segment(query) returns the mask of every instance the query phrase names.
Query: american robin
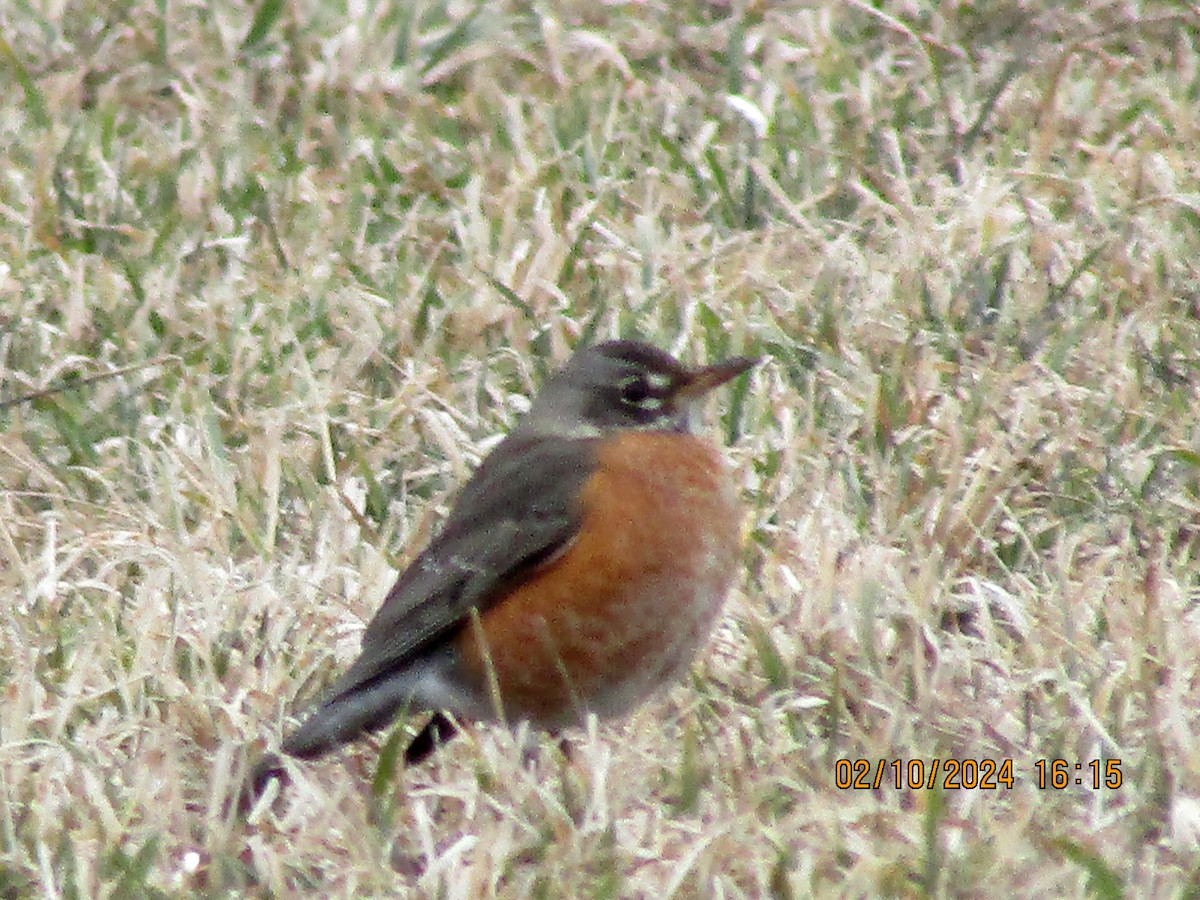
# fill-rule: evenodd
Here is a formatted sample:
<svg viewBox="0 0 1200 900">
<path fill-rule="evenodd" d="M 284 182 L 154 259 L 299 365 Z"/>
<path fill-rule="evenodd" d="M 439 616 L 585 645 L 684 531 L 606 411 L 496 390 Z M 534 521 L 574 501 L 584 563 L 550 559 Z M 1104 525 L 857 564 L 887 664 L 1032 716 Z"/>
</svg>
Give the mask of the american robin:
<svg viewBox="0 0 1200 900">
<path fill-rule="evenodd" d="M 590 711 L 604 717 L 625 714 L 657 688 L 682 674 L 708 634 L 736 573 L 741 541 L 737 492 L 718 447 L 695 434 L 700 398 L 758 362 L 740 357 L 693 369 L 648 344 L 621 340 L 580 349 L 545 385 L 517 426 L 484 461 L 463 488 L 441 530 L 399 578 L 365 631 L 361 654 L 308 719 L 282 743 L 283 752 L 298 758 L 314 758 L 388 723 L 402 710 L 435 713 L 405 753 L 415 763 L 454 732 L 443 711 L 473 721 L 528 722 L 551 731 L 582 721 Z"/>
</svg>

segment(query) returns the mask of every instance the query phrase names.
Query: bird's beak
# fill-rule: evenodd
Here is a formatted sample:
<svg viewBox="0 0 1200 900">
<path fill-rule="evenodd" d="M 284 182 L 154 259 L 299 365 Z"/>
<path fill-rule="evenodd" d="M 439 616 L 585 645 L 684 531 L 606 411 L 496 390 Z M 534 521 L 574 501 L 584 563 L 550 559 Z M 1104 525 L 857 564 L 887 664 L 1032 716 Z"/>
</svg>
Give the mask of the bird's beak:
<svg viewBox="0 0 1200 900">
<path fill-rule="evenodd" d="M 676 394 L 679 399 L 694 400 L 747 371 L 760 362 L 760 358 L 734 357 L 711 365 L 692 370 Z"/>
</svg>

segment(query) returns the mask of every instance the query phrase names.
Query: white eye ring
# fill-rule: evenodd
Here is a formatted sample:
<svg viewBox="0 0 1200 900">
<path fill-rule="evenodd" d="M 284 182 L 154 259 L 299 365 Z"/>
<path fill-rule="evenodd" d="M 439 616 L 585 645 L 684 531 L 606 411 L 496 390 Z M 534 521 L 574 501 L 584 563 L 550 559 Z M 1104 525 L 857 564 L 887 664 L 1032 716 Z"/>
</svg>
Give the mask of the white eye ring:
<svg viewBox="0 0 1200 900">
<path fill-rule="evenodd" d="M 661 409 L 665 403 L 665 398 L 654 392 L 664 390 L 668 381 L 658 374 L 637 374 L 627 376 L 618 383 L 618 388 L 620 399 L 625 405 L 651 411 Z"/>
</svg>

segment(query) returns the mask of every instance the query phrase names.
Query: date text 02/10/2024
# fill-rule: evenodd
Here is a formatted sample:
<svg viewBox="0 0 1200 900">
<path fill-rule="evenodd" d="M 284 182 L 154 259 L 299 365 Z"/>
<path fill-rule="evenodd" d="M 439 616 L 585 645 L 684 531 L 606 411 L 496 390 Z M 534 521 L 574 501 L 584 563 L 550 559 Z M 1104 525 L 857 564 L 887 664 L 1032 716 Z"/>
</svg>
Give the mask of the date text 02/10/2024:
<svg viewBox="0 0 1200 900">
<path fill-rule="evenodd" d="M 944 789 L 993 790 L 1013 788 L 1015 783 L 1013 759 L 933 759 L 927 762 L 923 760 L 875 759 L 836 759 L 834 770 L 835 786 L 840 789 L 873 790 L 889 787 L 897 789 L 927 789 L 939 786 Z M 1037 759 L 1032 766 L 1036 784 L 1039 789 L 1062 790 L 1072 786 L 1097 790 L 1103 787 L 1119 789 L 1123 782 L 1120 759 L 1092 760 L 1088 762 L 1071 762 L 1065 759 Z"/>
</svg>

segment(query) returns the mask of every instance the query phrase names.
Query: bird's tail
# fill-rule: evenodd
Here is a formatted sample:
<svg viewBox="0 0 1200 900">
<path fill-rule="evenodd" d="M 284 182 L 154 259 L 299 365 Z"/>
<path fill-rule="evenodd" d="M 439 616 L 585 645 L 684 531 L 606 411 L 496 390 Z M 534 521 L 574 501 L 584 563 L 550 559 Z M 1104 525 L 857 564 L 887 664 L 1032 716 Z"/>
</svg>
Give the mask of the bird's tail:
<svg viewBox="0 0 1200 900">
<path fill-rule="evenodd" d="M 281 749 L 290 756 L 302 759 L 319 757 L 369 732 L 383 728 L 402 711 L 421 711 L 424 707 L 415 698 L 419 676 L 391 672 L 335 695 L 326 701 L 296 730 L 283 741 Z"/>
</svg>

